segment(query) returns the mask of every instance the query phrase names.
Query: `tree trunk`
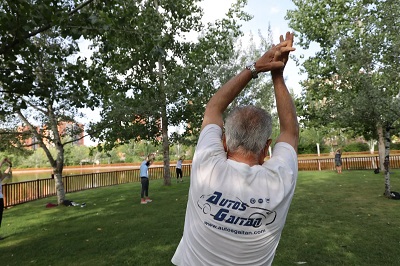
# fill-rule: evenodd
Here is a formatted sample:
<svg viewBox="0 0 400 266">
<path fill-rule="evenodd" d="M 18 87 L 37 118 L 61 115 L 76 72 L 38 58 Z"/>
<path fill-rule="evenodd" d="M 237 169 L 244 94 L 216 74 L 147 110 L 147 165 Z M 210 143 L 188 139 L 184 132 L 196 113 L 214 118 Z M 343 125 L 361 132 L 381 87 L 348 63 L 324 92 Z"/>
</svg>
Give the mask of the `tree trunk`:
<svg viewBox="0 0 400 266">
<path fill-rule="evenodd" d="M 53 167 L 53 169 L 55 176 L 55 183 L 57 196 L 57 200 L 58 204 L 62 204 L 65 199 L 65 190 L 64 185 L 62 180 L 62 176 L 64 161 L 64 150 L 63 146 L 59 141 L 56 145 L 57 153 L 57 157 L 55 163 L 55 167 Z"/>
<path fill-rule="evenodd" d="M 374 150 L 376 142 L 374 141 L 376 140 L 371 139 L 369 142 L 370 154 L 374 154 Z"/>
<path fill-rule="evenodd" d="M 161 118 L 162 140 L 163 152 L 164 174 L 164 185 L 168 186 L 171 185 L 170 165 L 169 152 L 168 124 L 167 111 L 167 96 L 165 92 L 165 89 L 163 75 L 163 64 L 162 55 L 160 55 L 158 62 L 159 87 L 161 102 Z M 153 1 L 156 10 L 158 13 L 159 4 L 158 0 Z"/>
<path fill-rule="evenodd" d="M 62 204 L 65 199 L 65 191 L 64 186 L 62 180 L 62 175 L 64 160 L 64 151 L 63 146 L 61 142 L 57 128 L 57 123 L 51 105 L 48 106 L 48 111 L 50 119 L 53 123 L 52 124 L 52 130 L 56 140 L 57 158 L 54 160 L 53 156 L 50 151 L 46 145 L 43 141 L 43 132 L 41 135 L 33 126 L 23 115 L 20 110 L 17 113 L 19 117 L 30 129 L 32 133 L 35 137 L 39 145 L 43 150 L 47 157 L 53 170 L 55 181 L 55 185 L 58 204 Z"/>
<path fill-rule="evenodd" d="M 159 79 L 160 83 L 159 86 L 161 102 L 162 107 L 161 108 L 161 119 L 162 141 L 163 150 L 164 180 L 164 185 L 168 186 L 171 185 L 170 163 L 169 154 L 169 147 L 168 128 L 167 107 L 167 103 L 164 83 L 163 78 L 162 69 L 163 71 L 163 64 L 161 58 L 158 62 L 159 74 Z"/>
<path fill-rule="evenodd" d="M 378 141 L 379 162 L 379 165 L 380 169 L 384 169 L 385 150 L 385 141 L 383 133 L 383 128 L 381 125 L 377 125 Z"/>
<path fill-rule="evenodd" d="M 385 136 L 385 153 L 384 164 L 385 184 L 385 190 L 384 195 L 389 198 L 391 197 L 390 194 L 391 187 L 390 186 L 390 169 L 389 165 L 390 161 L 389 162 L 390 146 L 390 127 L 386 127 Z"/>
<path fill-rule="evenodd" d="M 163 141 L 162 139 L 163 147 L 163 152 L 164 172 L 164 185 L 168 186 L 171 185 L 171 178 L 170 167 L 169 148 L 168 129 L 168 124 L 166 116 L 166 113 L 163 112 L 162 121 L 162 129 Z"/>
</svg>

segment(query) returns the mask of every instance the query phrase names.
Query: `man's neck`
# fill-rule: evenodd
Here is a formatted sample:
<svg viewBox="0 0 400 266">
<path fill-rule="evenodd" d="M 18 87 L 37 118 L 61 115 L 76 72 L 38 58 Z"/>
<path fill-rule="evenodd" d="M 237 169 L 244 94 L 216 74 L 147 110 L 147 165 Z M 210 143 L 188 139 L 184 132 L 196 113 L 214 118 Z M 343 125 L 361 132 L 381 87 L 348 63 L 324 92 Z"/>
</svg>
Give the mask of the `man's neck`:
<svg viewBox="0 0 400 266">
<path fill-rule="evenodd" d="M 260 165 L 259 161 L 257 156 L 253 154 L 244 155 L 241 153 L 235 152 L 237 153 L 228 152 L 227 157 L 228 159 L 236 161 L 242 163 L 248 164 L 249 166 Z"/>
</svg>

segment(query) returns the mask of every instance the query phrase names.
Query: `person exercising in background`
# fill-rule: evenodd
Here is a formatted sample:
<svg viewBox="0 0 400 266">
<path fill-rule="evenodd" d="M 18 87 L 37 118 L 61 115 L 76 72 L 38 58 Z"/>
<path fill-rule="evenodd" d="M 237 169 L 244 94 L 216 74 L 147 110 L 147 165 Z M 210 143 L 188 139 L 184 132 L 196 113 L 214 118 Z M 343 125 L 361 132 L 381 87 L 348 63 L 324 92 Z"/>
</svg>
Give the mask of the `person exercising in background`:
<svg viewBox="0 0 400 266">
<path fill-rule="evenodd" d="M 179 178 L 181 183 L 182 181 L 183 183 L 183 181 L 182 164 L 184 160 L 184 156 L 183 156 L 179 158 L 176 164 L 176 171 L 177 179 L 177 183 L 179 182 Z"/>
<path fill-rule="evenodd" d="M 153 201 L 149 198 L 149 192 L 148 194 L 149 186 L 149 180 L 148 169 L 150 165 L 151 165 L 155 158 L 155 154 L 149 154 L 145 160 L 141 163 L 140 167 L 141 187 L 141 204 L 146 204 Z"/>
<path fill-rule="evenodd" d="M 0 164 L 0 228 L 1 226 L 3 213 L 4 207 L 4 198 L 2 192 L 2 181 L 6 178 L 10 178 L 12 174 L 11 167 L 12 167 L 12 163 L 8 158 L 4 158 Z M 6 162 L 8 165 L 7 169 L 3 172 L 2 173 L 1 168 Z M 0 236 L 0 240 L 3 240 L 2 236 L 1 238 Z"/>
<path fill-rule="evenodd" d="M 335 164 L 337 172 L 337 173 L 341 174 L 342 172 L 342 160 L 341 155 L 342 157 L 342 152 L 340 148 L 336 150 L 335 155 Z"/>
</svg>

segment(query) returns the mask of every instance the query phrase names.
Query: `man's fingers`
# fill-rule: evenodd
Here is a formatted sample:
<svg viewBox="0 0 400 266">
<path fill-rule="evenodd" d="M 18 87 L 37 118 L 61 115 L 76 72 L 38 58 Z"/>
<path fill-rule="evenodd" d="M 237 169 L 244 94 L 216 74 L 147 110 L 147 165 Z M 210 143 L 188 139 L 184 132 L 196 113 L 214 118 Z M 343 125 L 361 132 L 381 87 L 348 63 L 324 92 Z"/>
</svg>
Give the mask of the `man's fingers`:
<svg viewBox="0 0 400 266">
<path fill-rule="evenodd" d="M 275 61 L 267 64 L 267 68 L 268 70 L 272 70 L 279 69 L 284 67 L 284 63 L 281 61 Z"/>
<path fill-rule="evenodd" d="M 279 50 L 274 53 L 274 57 L 273 61 L 280 61 L 280 58 L 282 54 L 281 50 Z"/>
<path fill-rule="evenodd" d="M 280 34 L 280 41 L 281 43 L 285 41 L 282 34 L 281 36 Z M 287 38 L 286 37 L 286 39 L 287 39 Z"/>
<path fill-rule="evenodd" d="M 278 44 L 274 46 L 271 47 L 278 47 L 276 48 L 284 47 L 288 46 L 290 42 L 291 41 L 288 40 L 281 42 Z"/>
<path fill-rule="evenodd" d="M 291 40 L 292 39 L 291 34 L 290 32 L 286 32 L 285 40 Z"/>
<path fill-rule="evenodd" d="M 294 37 L 294 33 L 287 32 L 286 35 L 286 40 L 289 40 L 290 44 L 287 46 L 291 46 L 293 45 Z"/>
<path fill-rule="evenodd" d="M 280 49 L 281 54 L 282 53 L 294 51 L 297 49 L 293 47 L 283 47 L 281 48 Z"/>
</svg>

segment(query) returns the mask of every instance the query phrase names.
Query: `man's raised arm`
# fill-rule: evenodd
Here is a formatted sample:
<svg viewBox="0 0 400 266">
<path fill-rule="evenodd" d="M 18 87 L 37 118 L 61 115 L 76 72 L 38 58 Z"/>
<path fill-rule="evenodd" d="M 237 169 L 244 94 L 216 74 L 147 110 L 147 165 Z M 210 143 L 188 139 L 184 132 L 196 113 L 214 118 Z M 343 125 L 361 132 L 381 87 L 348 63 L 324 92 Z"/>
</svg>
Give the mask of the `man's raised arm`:
<svg viewBox="0 0 400 266">
<path fill-rule="evenodd" d="M 283 68 L 279 70 L 275 70 L 271 71 L 275 94 L 277 108 L 280 126 L 280 134 L 276 142 L 285 142 L 289 144 L 297 151 L 299 135 L 299 128 L 297 118 L 296 109 L 292 97 L 289 92 L 285 84 L 283 74 Z M 276 53 L 275 60 L 283 61 L 286 66 L 287 60 L 288 62 L 289 50 L 288 52 Z M 289 41 L 289 47 L 291 47 L 293 42 L 293 33 L 286 32 L 286 36 L 285 41 Z M 281 36 L 279 41 L 283 42 L 283 36 Z"/>
</svg>

